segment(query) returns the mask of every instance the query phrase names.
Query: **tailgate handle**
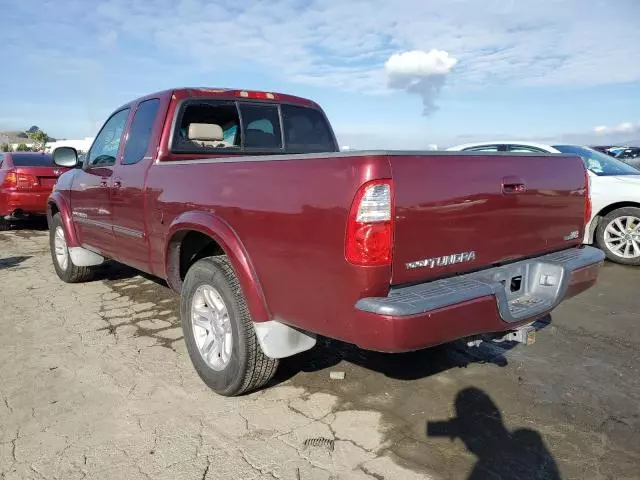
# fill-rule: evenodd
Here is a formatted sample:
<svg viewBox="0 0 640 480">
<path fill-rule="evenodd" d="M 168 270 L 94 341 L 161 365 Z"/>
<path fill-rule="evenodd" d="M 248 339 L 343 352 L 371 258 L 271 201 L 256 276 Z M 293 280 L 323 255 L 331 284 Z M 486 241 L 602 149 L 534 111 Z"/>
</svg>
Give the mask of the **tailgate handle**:
<svg viewBox="0 0 640 480">
<path fill-rule="evenodd" d="M 505 194 L 517 194 L 526 192 L 526 184 L 519 178 L 515 176 L 506 176 L 502 178 L 502 192 Z"/>
</svg>

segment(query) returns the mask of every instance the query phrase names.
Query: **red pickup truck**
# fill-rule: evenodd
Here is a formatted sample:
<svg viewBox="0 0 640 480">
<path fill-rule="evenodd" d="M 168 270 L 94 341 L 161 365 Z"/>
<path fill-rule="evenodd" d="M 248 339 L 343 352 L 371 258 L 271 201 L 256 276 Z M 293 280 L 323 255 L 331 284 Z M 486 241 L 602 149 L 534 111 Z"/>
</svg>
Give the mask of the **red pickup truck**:
<svg viewBox="0 0 640 480">
<path fill-rule="evenodd" d="M 61 176 L 48 202 L 52 259 L 59 277 L 66 282 L 86 281 L 99 263 L 111 258 L 166 280 L 181 296 L 181 322 L 191 360 L 204 382 L 221 395 L 235 395 L 263 386 L 273 375 L 279 359 L 313 348 L 317 334 L 339 339 L 371 350 L 400 353 L 464 338 L 512 339 L 526 343 L 534 321 L 547 314 L 564 299 L 593 286 L 604 258 L 600 250 L 580 245 L 589 209 L 587 175 L 580 157 L 565 155 L 437 152 L 340 152 L 331 128 L 320 106 L 306 99 L 274 93 L 220 89 L 178 89 L 149 95 L 120 107 L 106 121 L 81 165 L 73 148 L 57 148 L 53 158 L 59 166 L 78 167 Z"/>
</svg>

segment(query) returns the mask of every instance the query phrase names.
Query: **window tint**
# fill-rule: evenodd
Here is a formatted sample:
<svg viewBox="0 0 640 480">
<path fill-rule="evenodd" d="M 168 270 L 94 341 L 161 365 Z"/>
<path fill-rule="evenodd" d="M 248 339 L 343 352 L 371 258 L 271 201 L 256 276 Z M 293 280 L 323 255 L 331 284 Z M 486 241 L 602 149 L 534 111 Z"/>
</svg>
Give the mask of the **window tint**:
<svg viewBox="0 0 640 480">
<path fill-rule="evenodd" d="M 285 145 L 288 152 L 295 153 L 334 152 L 336 149 L 329 127 L 328 123 L 322 114 L 317 110 L 309 108 L 291 105 L 281 105 L 284 128 Z"/>
<path fill-rule="evenodd" d="M 50 167 L 54 165 L 52 155 L 48 154 L 36 153 L 31 154 L 13 154 L 12 157 L 13 165 L 16 167 Z"/>
<path fill-rule="evenodd" d="M 265 150 L 282 148 L 281 132 L 279 114 L 277 105 L 260 104 L 241 104 L 240 107 L 242 117 L 243 129 L 243 146 L 247 148 L 265 149 Z"/>
<path fill-rule="evenodd" d="M 108 120 L 99 133 L 94 142 L 89 153 L 88 162 L 88 166 L 93 167 L 102 167 L 114 165 L 130 109 L 127 108 L 116 113 Z"/>
<path fill-rule="evenodd" d="M 186 103 L 179 115 L 173 142 L 173 150 L 181 152 L 197 152 L 206 150 L 226 148 L 239 149 L 240 145 L 239 130 L 239 118 L 235 102 L 207 101 Z"/>
<path fill-rule="evenodd" d="M 158 99 L 153 99 L 141 102 L 137 109 L 130 127 L 126 145 L 123 156 L 122 164 L 134 164 L 140 161 L 146 154 L 160 103 Z"/>
</svg>

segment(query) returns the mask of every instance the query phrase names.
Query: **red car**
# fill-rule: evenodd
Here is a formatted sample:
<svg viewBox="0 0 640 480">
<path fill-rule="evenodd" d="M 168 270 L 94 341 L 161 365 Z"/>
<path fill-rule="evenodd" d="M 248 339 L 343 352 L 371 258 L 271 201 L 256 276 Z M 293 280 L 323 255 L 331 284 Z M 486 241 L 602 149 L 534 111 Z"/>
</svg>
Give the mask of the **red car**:
<svg viewBox="0 0 640 480">
<path fill-rule="evenodd" d="M 12 221 L 19 220 L 32 215 L 46 215 L 47 207 L 47 198 L 53 189 L 58 177 L 69 169 L 55 166 L 51 154 L 30 152 L 11 152 L 7 153 L 0 153 L 0 231 L 8 230 Z"/>
<path fill-rule="evenodd" d="M 487 340 L 532 342 L 536 320 L 546 315 L 562 301 L 594 285 L 605 255 L 598 249 L 580 246 L 590 213 L 587 173 L 580 156 L 538 153 L 380 152 L 340 152 L 331 128 L 321 108 L 311 100 L 275 93 L 218 89 L 179 89 L 156 93 L 121 106 L 107 119 L 80 167 L 62 175 L 49 199 L 50 247 L 55 270 L 63 282 L 83 282 L 106 257 L 165 279 L 181 296 L 181 313 L 185 342 L 195 368 L 207 385 L 223 395 L 236 395 L 267 384 L 279 360 L 314 347 L 318 335 L 339 339 L 367 349 L 390 352 L 415 350 L 463 338 L 474 344 L 482 333 Z M 76 150 L 60 146 L 53 155 L 58 166 L 75 167 L 78 162 Z"/>
</svg>

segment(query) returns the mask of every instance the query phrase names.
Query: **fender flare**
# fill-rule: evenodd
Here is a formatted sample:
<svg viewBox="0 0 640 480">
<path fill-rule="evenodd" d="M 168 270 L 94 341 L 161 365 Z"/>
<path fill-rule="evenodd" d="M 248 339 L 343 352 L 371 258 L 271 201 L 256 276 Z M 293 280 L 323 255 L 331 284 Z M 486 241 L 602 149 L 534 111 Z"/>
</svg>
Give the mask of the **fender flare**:
<svg viewBox="0 0 640 480">
<path fill-rule="evenodd" d="M 247 302 L 248 309 L 254 322 L 264 322 L 271 319 L 261 285 L 247 253 L 239 237 L 230 225 L 214 213 L 201 211 L 189 211 L 183 213 L 174 219 L 170 226 L 166 239 L 165 250 L 165 269 L 167 281 L 174 290 L 180 291 L 181 285 L 179 266 L 179 252 L 171 245 L 180 238 L 180 232 L 196 231 L 209 237 L 217 243 L 229 259 L 238 278 Z"/>
<path fill-rule="evenodd" d="M 54 191 L 49 197 L 47 201 L 47 217 L 48 223 L 50 226 L 53 215 L 51 205 L 55 205 L 61 216 L 63 225 L 65 229 L 65 234 L 68 247 L 80 247 L 73 222 L 71 210 L 67 201 L 60 191 Z"/>
</svg>

